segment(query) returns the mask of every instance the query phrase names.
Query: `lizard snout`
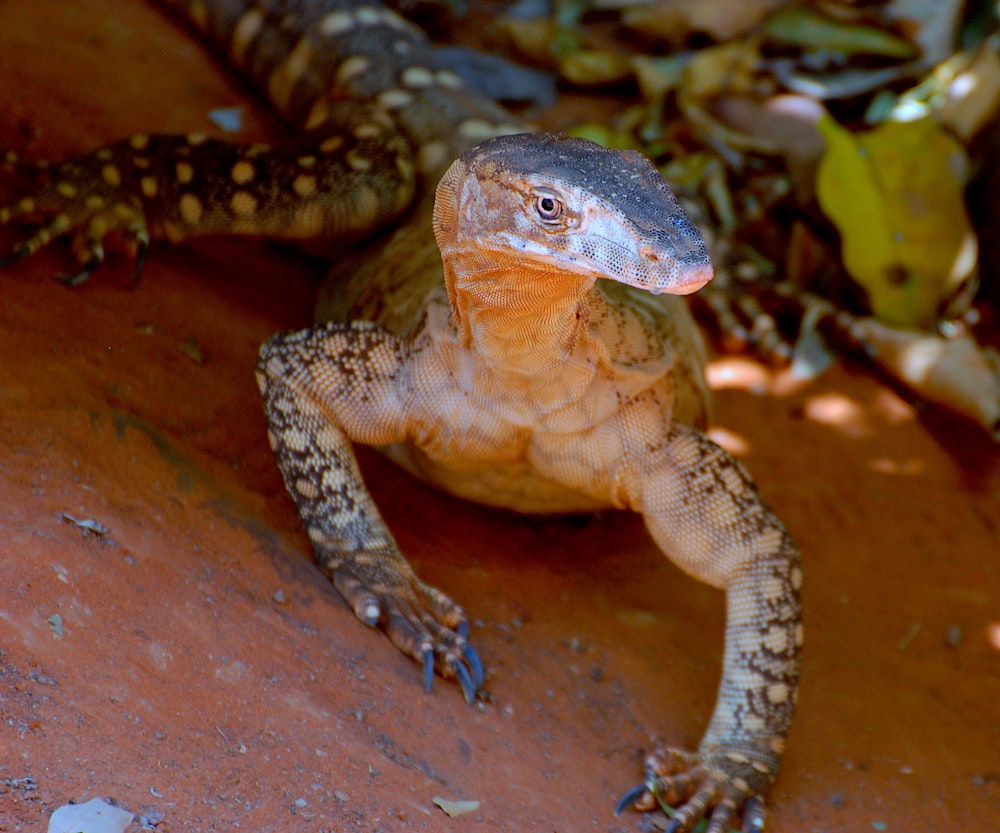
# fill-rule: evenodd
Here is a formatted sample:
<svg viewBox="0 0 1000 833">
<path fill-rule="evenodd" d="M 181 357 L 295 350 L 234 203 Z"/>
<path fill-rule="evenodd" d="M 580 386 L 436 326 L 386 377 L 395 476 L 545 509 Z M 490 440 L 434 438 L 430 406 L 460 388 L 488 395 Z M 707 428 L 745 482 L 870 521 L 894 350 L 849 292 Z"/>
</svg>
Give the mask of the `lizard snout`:
<svg viewBox="0 0 1000 833">
<path fill-rule="evenodd" d="M 662 250 L 654 246 L 641 246 L 638 250 L 639 259 L 650 266 L 650 271 L 654 276 L 646 288 L 657 294 L 665 293 L 683 295 L 696 292 L 709 282 L 714 276 L 713 268 L 706 258 L 699 258 L 697 263 L 685 263 L 664 254 Z"/>
</svg>

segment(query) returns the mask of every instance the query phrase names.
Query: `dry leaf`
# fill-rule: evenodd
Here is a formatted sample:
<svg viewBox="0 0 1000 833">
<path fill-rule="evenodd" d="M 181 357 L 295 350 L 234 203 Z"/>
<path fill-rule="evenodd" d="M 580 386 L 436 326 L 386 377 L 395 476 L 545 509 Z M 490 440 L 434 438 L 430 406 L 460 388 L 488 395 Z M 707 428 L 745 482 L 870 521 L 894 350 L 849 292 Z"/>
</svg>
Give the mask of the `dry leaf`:
<svg viewBox="0 0 1000 833">
<path fill-rule="evenodd" d="M 681 43 L 692 32 L 708 34 L 717 41 L 731 40 L 749 31 L 761 23 L 771 11 L 788 0 L 662 0 L 656 3 L 630 9 L 622 16 L 625 25 L 644 34 L 659 37 L 671 43 Z"/>
<path fill-rule="evenodd" d="M 965 0 L 891 0 L 886 6 L 886 14 L 889 20 L 906 27 L 907 32 L 912 31 L 913 40 L 921 47 L 923 60 L 930 64 L 937 63 L 945 59 L 955 48 L 959 26 L 966 5 Z"/>
<path fill-rule="evenodd" d="M 969 141 L 977 135 L 982 128 L 994 122 L 1000 109 L 1000 56 L 996 39 L 988 39 L 973 55 L 961 54 L 945 64 L 945 68 L 960 61 L 960 65 L 947 74 L 946 94 L 938 112 L 938 117 L 944 125 L 950 128 L 964 141 Z"/>
<path fill-rule="evenodd" d="M 982 347 L 966 332 L 951 339 L 926 332 L 891 328 L 869 317 L 853 320 L 846 328 L 847 333 L 863 347 L 868 357 L 888 373 L 923 398 L 969 417 L 989 431 L 995 440 L 1000 441 L 1000 360 L 994 350 Z"/>
<path fill-rule="evenodd" d="M 518 18 L 507 15 L 500 15 L 494 22 L 494 26 L 497 31 L 508 38 L 518 52 L 524 56 L 543 65 L 551 60 L 551 45 L 557 30 L 555 22 L 546 17 Z"/>
<path fill-rule="evenodd" d="M 472 813 L 477 811 L 480 806 L 480 801 L 466 800 L 454 801 L 438 797 L 433 797 L 432 802 L 448 815 L 453 818 Z"/>
<path fill-rule="evenodd" d="M 755 72 L 762 61 L 757 38 L 746 38 L 700 50 L 693 55 L 683 70 L 681 86 L 678 90 L 678 106 L 691 125 L 710 143 L 719 143 L 741 150 L 770 154 L 777 153 L 777 148 L 767 139 L 750 136 L 733 129 L 722 122 L 713 111 L 713 106 L 720 97 L 755 93 Z"/>
</svg>

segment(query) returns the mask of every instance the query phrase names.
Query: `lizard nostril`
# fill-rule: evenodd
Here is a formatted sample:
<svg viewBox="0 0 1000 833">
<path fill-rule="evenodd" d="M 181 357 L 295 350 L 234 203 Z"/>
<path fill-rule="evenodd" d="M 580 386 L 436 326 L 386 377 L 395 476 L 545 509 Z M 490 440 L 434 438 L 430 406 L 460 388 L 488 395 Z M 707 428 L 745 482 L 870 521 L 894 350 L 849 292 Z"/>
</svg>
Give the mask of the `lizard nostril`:
<svg viewBox="0 0 1000 833">
<path fill-rule="evenodd" d="M 659 258 L 655 250 L 647 247 L 642 247 L 639 251 L 640 256 L 648 260 L 655 262 L 659 262 Z"/>
</svg>

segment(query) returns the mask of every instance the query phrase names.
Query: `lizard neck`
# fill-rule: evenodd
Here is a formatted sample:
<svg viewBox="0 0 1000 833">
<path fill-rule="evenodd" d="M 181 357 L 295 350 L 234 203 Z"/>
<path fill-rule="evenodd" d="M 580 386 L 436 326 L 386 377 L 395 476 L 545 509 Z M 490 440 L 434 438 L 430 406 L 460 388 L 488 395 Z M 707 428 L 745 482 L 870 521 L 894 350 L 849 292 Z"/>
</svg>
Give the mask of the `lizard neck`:
<svg viewBox="0 0 1000 833">
<path fill-rule="evenodd" d="M 475 351 L 486 364 L 509 373 L 531 376 L 566 368 L 568 362 L 582 358 L 590 351 L 592 338 L 589 332 L 589 294 L 594 285 L 594 279 L 587 280 L 555 270 L 529 266 L 515 257 L 499 253 L 443 249 L 445 279 L 452 307 L 452 320 L 463 346 Z"/>
</svg>

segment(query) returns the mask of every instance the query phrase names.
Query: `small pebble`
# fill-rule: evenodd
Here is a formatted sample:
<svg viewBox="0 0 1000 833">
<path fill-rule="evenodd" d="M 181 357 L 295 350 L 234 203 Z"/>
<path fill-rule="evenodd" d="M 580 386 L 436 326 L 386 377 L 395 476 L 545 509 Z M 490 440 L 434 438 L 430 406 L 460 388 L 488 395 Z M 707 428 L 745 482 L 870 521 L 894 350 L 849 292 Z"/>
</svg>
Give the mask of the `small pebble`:
<svg viewBox="0 0 1000 833">
<path fill-rule="evenodd" d="M 238 132 L 243 128 L 243 115 L 241 107 L 221 107 L 212 109 L 208 113 L 209 120 L 223 131 L 231 133 Z"/>
</svg>

